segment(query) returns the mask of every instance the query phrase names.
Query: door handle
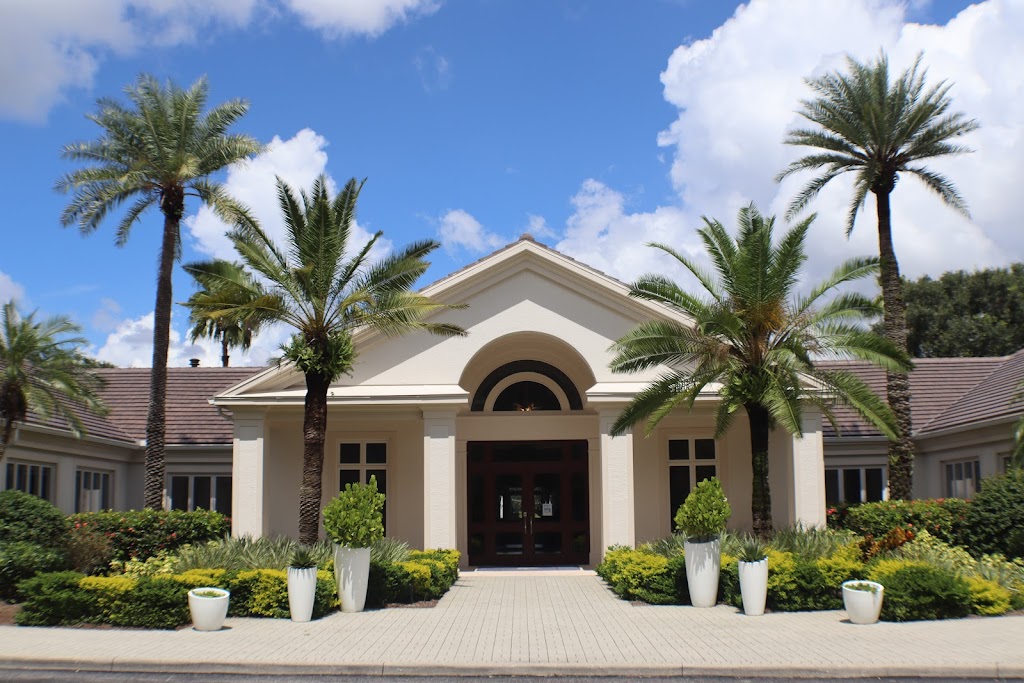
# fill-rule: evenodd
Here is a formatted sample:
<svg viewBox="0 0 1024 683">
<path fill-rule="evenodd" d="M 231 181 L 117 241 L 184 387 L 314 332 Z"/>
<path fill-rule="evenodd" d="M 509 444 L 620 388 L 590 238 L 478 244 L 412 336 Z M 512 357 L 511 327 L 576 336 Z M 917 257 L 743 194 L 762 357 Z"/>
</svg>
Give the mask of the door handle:
<svg viewBox="0 0 1024 683">
<path fill-rule="evenodd" d="M 528 527 L 528 523 L 529 517 L 528 512 L 524 510 L 522 513 L 523 523 L 523 531 L 524 535 L 529 535 Z"/>
</svg>

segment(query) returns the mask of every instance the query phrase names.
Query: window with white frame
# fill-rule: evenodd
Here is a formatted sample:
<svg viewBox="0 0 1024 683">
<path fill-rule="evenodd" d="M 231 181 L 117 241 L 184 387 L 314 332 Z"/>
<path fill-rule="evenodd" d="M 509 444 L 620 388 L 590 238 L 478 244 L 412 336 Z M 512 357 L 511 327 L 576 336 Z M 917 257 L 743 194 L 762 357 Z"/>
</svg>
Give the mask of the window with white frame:
<svg viewBox="0 0 1024 683">
<path fill-rule="evenodd" d="M 826 504 L 874 502 L 888 499 L 887 466 L 842 466 L 842 467 L 825 467 L 825 482 Z"/>
<path fill-rule="evenodd" d="M 192 511 L 199 509 L 214 510 L 226 516 L 231 516 L 232 496 L 232 477 L 228 474 L 173 474 L 169 477 L 168 498 L 168 507 L 172 510 Z"/>
<path fill-rule="evenodd" d="M 101 471 L 85 469 L 78 469 L 76 473 L 76 489 L 75 508 L 76 512 L 96 512 L 112 508 L 111 495 L 112 473 L 108 471 Z"/>
<path fill-rule="evenodd" d="M 8 490 L 13 489 L 32 494 L 50 502 L 54 502 L 54 467 L 48 464 L 8 461 L 6 465 L 6 472 L 5 485 Z"/>
<path fill-rule="evenodd" d="M 344 490 L 347 484 L 356 483 L 369 483 L 371 476 L 375 478 L 377 486 L 379 492 L 387 495 L 388 473 L 387 469 L 388 459 L 388 443 L 382 439 L 368 439 L 366 440 L 344 440 L 339 447 L 339 490 Z M 383 515 L 386 530 L 387 508 L 385 503 Z"/>
<path fill-rule="evenodd" d="M 980 488 L 980 461 L 976 458 L 963 460 L 944 462 L 945 474 L 945 485 L 946 497 L 970 499 Z"/>
<path fill-rule="evenodd" d="M 670 528 L 674 530 L 675 526 L 674 520 L 676 512 L 699 481 L 717 476 L 717 454 L 716 443 L 713 438 L 670 438 L 668 442 L 669 492 L 669 506 Z"/>
</svg>

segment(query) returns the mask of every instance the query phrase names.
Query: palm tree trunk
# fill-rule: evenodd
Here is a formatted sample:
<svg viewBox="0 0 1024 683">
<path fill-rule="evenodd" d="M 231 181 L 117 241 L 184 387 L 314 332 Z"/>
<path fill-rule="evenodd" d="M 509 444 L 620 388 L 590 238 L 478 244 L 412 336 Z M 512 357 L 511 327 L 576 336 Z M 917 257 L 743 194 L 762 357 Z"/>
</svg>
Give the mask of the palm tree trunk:
<svg viewBox="0 0 1024 683">
<path fill-rule="evenodd" d="M 161 247 L 154 318 L 154 328 L 150 394 L 146 430 L 144 502 L 146 508 L 163 509 L 163 500 L 165 471 L 164 455 L 165 447 L 165 412 L 168 356 L 172 299 L 172 278 L 179 228 L 181 209 L 172 206 L 173 200 L 166 198 L 163 238 Z M 183 205 L 183 196 L 179 200 L 178 207 Z"/>
<path fill-rule="evenodd" d="M 770 428 L 770 414 L 762 405 L 749 404 L 745 406 L 749 420 L 753 474 L 751 507 L 754 534 L 765 540 L 770 537 L 773 527 L 771 503 L 771 495 L 768 475 L 769 471 L 768 448 Z"/>
<path fill-rule="evenodd" d="M 228 340 L 226 332 L 222 330 L 221 335 L 222 357 L 221 356 L 222 363 L 222 367 L 229 367 L 229 347 Z"/>
<path fill-rule="evenodd" d="M 883 327 L 886 338 L 900 349 L 907 351 L 907 336 L 905 308 L 898 264 L 892 242 L 890 206 L 890 191 L 880 190 L 876 195 L 879 240 L 880 274 L 884 305 Z M 915 447 L 912 440 L 911 393 L 908 373 L 900 372 L 887 372 L 887 400 L 897 422 L 900 433 L 897 440 L 890 442 L 888 454 L 889 470 L 889 498 L 894 499 L 909 499 L 912 495 L 913 464 L 915 455 Z"/>
<path fill-rule="evenodd" d="M 309 373 L 306 377 L 307 391 L 305 402 L 303 432 L 304 445 L 302 482 L 300 487 L 299 516 L 299 542 L 307 545 L 315 543 L 319 536 L 320 515 L 322 496 L 322 477 L 327 419 L 327 395 L 330 382 L 330 377 Z"/>
</svg>

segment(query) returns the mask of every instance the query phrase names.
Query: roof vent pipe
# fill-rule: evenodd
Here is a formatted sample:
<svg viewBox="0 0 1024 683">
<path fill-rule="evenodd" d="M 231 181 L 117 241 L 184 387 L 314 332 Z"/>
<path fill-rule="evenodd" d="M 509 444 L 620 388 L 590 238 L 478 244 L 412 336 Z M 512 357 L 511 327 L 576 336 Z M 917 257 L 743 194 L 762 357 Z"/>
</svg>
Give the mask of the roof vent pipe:
<svg viewBox="0 0 1024 683">
<path fill-rule="evenodd" d="M 199 367 L 200 363 L 200 359 L 198 358 L 192 358 L 188 360 L 191 367 Z"/>
</svg>

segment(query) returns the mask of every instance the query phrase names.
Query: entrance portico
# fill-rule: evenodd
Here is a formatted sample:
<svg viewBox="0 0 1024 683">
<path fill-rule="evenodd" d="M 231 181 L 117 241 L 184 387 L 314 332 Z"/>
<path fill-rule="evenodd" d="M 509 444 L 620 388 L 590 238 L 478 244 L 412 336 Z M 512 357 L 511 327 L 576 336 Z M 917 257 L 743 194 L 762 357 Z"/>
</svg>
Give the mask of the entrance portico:
<svg viewBox="0 0 1024 683">
<path fill-rule="evenodd" d="M 416 547 L 455 547 L 473 564 L 595 564 L 610 544 L 631 545 L 671 533 L 671 509 L 701 477 L 719 476 L 734 510 L 731 528 L 750 527 L 750 475 L 749 440 L 745 418 L 738 418 L 728 435 L 714 439 L 714 392 L 699 398 L 692 411 L 669 415 L 651 435 L 610 433 L 620 410 L 660 372 L 616 376 L 608 369 L 613 341 L 643 320 L 675 315 L 663 308 L 629 298 L 625 285 L 529 240 L 523 240 L 423 290 L 437 300 L 467 306 L 441 314 L 470 333 L 466 337 L 443 339 L 420 335 L 391 339 L 369 333 L 356 336 L 357 360 L 353 375 L 341 378 L 329 390 L 322 501 L 326 504 L 346 482 L 376 477 L 387 495 L 386 532 Z M 214 398 L 214 403 L 230 410 L 235 424 L 233 533 L 294 535 L 297 529 L 299 484 L 302 470 L 302 404 L 306 389 L 301 375 L 288 367 L 273 368 Z M 804 439 L 774 434 L 769 457 L 776 523 L 824 523 L 824 496 L 820 416 L 808 414 Z"/>
</svg>

